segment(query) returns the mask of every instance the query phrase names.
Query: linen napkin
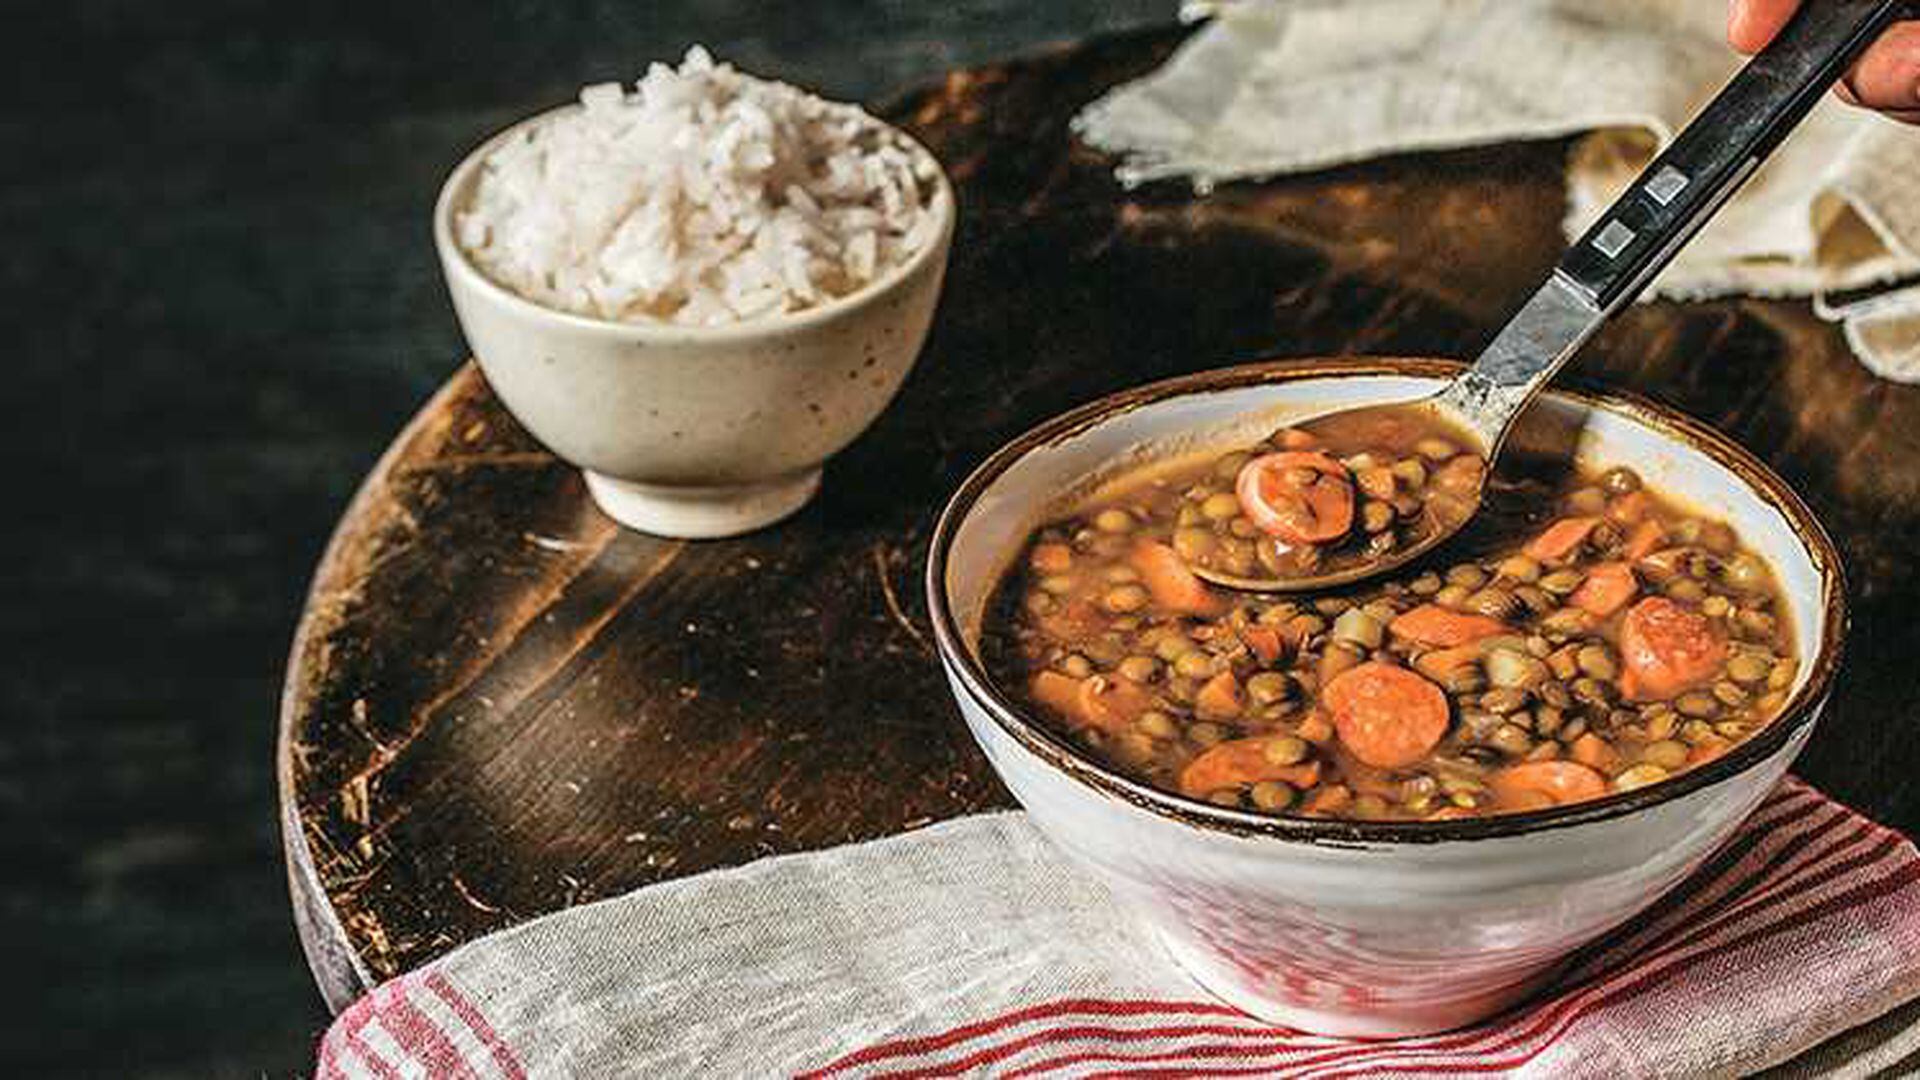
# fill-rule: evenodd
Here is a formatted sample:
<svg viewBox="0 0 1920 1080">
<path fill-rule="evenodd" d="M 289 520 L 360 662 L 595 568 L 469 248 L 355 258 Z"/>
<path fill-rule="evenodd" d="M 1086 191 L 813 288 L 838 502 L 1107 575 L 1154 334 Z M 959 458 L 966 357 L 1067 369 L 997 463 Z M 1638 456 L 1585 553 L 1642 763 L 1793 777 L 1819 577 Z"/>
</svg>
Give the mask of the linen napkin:
<svg viewBox="0 0 1920 1080">
<path fill-rule="evenodd" d="M 338 1018 L 319 1046 L 319 1077 L 814 1076 L 1376 1075 L 1499 1071 L 1519 1076 L 1611 1077 L 1745 1073 L 1778 1062 L 1920 994 L 1920 858 L 1909 841 L 1789 778 L 1720 852 L 1656 907 L 1589 951 L 1544 995 L 1486 1023 L 1444 1035 L 1373 1043 L 1314 1036 L 1266 1024 L 1206 997 L 1125 920 L 1101 886 L 1066 862 L 1017 812 L 960 819 L 904 836 L 716 871 L 550 915 L 479 940 L 374 990 Z M 1834 1075 L 1860 1074 L 1914 1048 L 1895 1040 L 1846 1061 Z"/>
<path fill-rule="evenodd" d="M 1182 176 L 1203 190 L 1220 181 L 1316 168 L 1392 153 L 1590 132 L 1568 155 L 1566 235 L 1576 237 L 1742 62 L 1724 42 L 1724 0 L 1620 0 L 1597 6 L 1588 0 L 1246 0 L 1187 8 L 1216 16 L 1160 69 L 1093 102 L 1075 121 L 1083 141 L 1121 156 L 1118 174 L 1127 183 Z M 1840 322 L 1857 357 L 1885 378 L 1920 382 L 1920 129 L 1827 99 L 1657 280 L 1648 296 L 1687 299 L 1733 294 L 1814 296 L 1821 315 Z M 1889 284 L 1867 300 L 1840 299 L 1836 293 Z"/>
</svg>

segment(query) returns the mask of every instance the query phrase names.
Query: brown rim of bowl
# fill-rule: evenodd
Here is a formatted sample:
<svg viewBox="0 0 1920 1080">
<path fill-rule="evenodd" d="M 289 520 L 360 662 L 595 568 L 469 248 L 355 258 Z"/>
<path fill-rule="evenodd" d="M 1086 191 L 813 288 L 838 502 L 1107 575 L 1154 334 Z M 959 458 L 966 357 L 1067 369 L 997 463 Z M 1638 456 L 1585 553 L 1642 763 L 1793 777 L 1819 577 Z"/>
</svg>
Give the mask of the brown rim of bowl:
<svg viewBox="0 0 1920 1080">
<path fill-rule="evenodd" d="M 1818 520 L 1785 482 L 1735 442 L 1699 421 L 1637 395 L 1557 388 L 1553 395 L 1617 414 L 1707 454 L 1781 511 L 1821 577 L 1823 618 L 1819 645 L 1803 683 L 1768 727 L 1716 760 L 1649 787 L 1552 809 L 1436 822 L 1360 821 L 1275 816 L 1222 807 L 1166 791 L 1118 774 L 1077 749 L 1001 692 L 963 641 L 944 588 L 950 546 L 960 524 L 983 492 L 1020 458 L 1118 415 L 1174 397 L 1311 378 L 1408 375 L 1447 379 L 1462 368 L 1458 361 L 1395 357 L 1330 357 L 1263 361 L 1180 376 L 1109 395 L 1045 421 L 996 450 L 963 481 L 940 515 L 931 541 L 926 582 L 930 616 L 942 664 L 1007 733 L 1042 760 L 1098 792 L 1194 827 L 1237 834 L 1337 845 L 1444 842 L 1503 837 L 1606 820 L 1662 803 L 1732 778 L 1773 755 L 1813 719 L 1838 667 L 1848 622 L 1844 577 L 1837 550 Z"/>
</svg>

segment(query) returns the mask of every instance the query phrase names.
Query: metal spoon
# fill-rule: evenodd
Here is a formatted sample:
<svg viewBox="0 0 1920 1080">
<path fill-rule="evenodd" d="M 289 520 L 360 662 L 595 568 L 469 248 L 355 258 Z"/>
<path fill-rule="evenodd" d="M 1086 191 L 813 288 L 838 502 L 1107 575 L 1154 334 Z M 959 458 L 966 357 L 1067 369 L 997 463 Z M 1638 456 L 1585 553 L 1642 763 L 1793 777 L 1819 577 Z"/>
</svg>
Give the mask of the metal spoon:
<svg viewBox="0 0 1920 1080">
<path fill-rule="evenodd" d="M 1348 423 L 1360 413 L 1425 409 L 1444 424 L 1470 436 L 1489 471 L 1512 425 L 1535 394 L 1604 322 L 1633 299 L 1769 155 L 1867 46 L 1904 13 L 1920 13 L 1920 5 L 1907 0 L 1821 0 L 1803 5 L 1770 45 L 1748 62 L 1567 252 L 1553 272 L 1468 368 L 1441 390 L 1425 399 L 1339 411 L 1294 426 L 1310 432 L 1336 415 Z M 1273 578 L 1242 577 L 1194 564 L 1193 571 L 1205 580 L 1233 589 L 1266 592 L 1306 591 L 1342 585 L 1395 570 L 1441 543 L 1470 521 L 1484 491 L 1484 482 L 1473 491 L 1464 512 L 1439 521 L 1430 510 L 1423 539 L 1375 558 L 1325 573 Z"/>
</svg>

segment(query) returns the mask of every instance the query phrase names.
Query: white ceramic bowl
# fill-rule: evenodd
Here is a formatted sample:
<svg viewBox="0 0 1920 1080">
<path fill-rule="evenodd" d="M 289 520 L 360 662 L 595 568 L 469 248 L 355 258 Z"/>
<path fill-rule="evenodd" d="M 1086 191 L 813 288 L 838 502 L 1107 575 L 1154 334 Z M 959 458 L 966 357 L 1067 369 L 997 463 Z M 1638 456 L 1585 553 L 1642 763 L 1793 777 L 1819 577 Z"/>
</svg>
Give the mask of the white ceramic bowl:
<svg viewBox="0 0 1920 1080">
<path fill-rule="evenodd" d="M 1342 405 L 1420 396 L 1458 368 L 1435 360 L 1346 360 L 1254 365 L 1176 379 L 1103 400 L 1046 423 L 995 454 L 961 485 L 935 530 L 927 586 L 939 651 L 965 720 L 1000 776 L 1044 834 L 1109 885 L 1115 897 L 1206 989 L 1258 1016 L 1301 1029 L 1337 1035 L 1398 1036 L 1455 1028 L 1502 1009 L 1541 983 L 1569 953 L 1644 908 L 1701 863 L 1772 789 L 1810 734 L 1836 665 L 1846 622 L 1838 556 L 1817 522 L 1785 485 L 1744 451 L 1702 425 L 1646 402 L 1555 392 L 1537 402 L 1515 444 L 1574 442 L 1583 463 L 1632 466 L 1652 485 L 1734 523 L 1744 541 L 1772 562 L 1790 604 L 1789 622 L 1802 665 L 1784 715 L 1721 759 L 1644 790 L 1572 806 L 1509 816 L 1430 823 L 1358 822 L 1278 818 L 1213 806 L 1132 781 L 1085 757 L 989 679 L 977 650 L 982 607 L 1026 535 L 1070 493 L 1113 474 L 1116 462 L 1152 459 L 1174 449 L 1243 445 L 1293 417 Z"/>
<path fill-rule="evenodd" d="M 859 435 L 892 399 L 924 343 L 941 286 L 955 221 L 954 192 L 931 155 L 914 143 L 938 176 L 932 207 L 939 220 L 936 238 L 907 261 L 856 292 L 807 310 L 715 328 L 613 322 L 553 310 L 524 298 L 486 277 L 456 241 L 455 218 L 468 204 L 486 159 L 498 145 L 579 105 L 571 105 L 527 120 L 497 135 L 465 158 L 443 185 L 434 213 L 434 238 L 460 324 L 486 378 L 511 413 L 556 455 L 584 469 L 589 489 L 602 509 L 624 525 L 661 535 L 690 538 L 733 535 L 772 523 L 800 509 L 818 489 L 823 462 Z"/>
</svg>

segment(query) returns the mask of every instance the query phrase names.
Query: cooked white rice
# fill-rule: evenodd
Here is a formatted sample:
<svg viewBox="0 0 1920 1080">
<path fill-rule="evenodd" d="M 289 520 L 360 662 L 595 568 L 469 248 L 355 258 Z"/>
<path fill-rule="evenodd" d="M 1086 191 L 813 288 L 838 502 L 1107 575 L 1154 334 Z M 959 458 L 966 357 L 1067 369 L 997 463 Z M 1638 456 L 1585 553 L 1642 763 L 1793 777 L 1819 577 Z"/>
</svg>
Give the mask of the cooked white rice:
<svg viewBox="0 0 1920 1080">
<path fill-rule="evenodd" d="M 937 166 L 909 140 L 856 107 L 826 101 L 788 85 L 747 76 L 695 46 L 678 69 L 654 63 L 630 94 L 613 82 L 584 88 L 580 108 L 555 116 L 501 145 L 488 156 L 469 207 L 456 218 L 459 242 L 485 274 L 528 299 L 560 310 L 612 320 L 714 326 L 803 309 L 858 290 L 934 241 Z"/>
</svg>

